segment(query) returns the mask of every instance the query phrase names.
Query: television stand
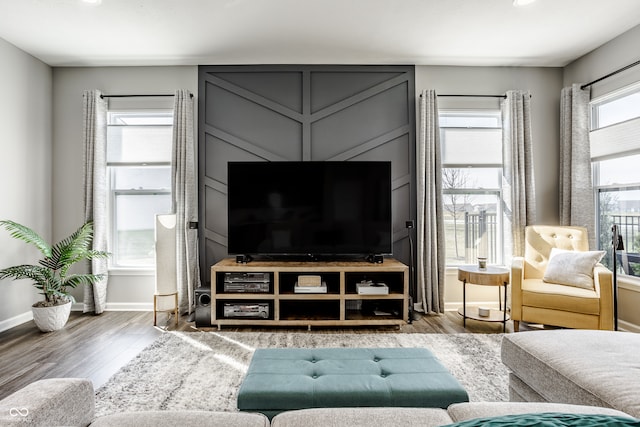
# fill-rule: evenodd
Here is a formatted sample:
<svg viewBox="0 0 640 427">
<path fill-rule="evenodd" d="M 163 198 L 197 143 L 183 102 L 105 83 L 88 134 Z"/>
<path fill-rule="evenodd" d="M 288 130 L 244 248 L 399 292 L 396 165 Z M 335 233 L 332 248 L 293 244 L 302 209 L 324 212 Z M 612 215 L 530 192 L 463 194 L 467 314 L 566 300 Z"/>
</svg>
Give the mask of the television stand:
<svg viewBox="0 0 640 427">
<path fill-rule="evenodd" d="M 254 260 L 248 264 L 238 264 L 234 258 L 226 258 L 211 267 L 211 325 L 220 328 L 225 325 L 296 326 L 321 326 L 325 327 L 348 326 L 398 326 L 408 323 L 408 266 L 392 258 L 384 259 L 382 263 L 372 263 L 366 260 L 344 261 L 288 261 Z M 389 289 L 385 293 L 364 293 L 358 291 L 358 284 L 368 281 Z M 300 276 L 320 276 L 320 284 L 317 289 L 307 286 L 297 286 Z M 238 276 L 246 278 L 246 285 L 238 284 Z"/>
<path fill-rule="evenodd" d="M 366 258 L 367 261 L 371 263 L 373 263 L 380 264 L 384 262 L 384 258 L 383 255 L 379 254 L 369 254 Z"/>
<path fill-rule="evenodd" d="M 244 254 L 242 255 L 236 255 L 236 263 L 241 264 L 245 264 L 251 262 L 253 259 L 251 255 Z"/>
</svg>

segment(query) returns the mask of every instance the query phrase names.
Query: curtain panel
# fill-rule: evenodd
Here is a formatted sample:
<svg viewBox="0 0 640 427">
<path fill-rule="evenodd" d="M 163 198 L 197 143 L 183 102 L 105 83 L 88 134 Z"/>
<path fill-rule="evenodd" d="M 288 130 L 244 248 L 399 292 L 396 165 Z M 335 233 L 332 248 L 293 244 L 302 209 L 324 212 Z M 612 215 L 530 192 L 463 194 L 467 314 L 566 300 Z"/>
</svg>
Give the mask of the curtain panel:
<svg viewBox="0 0 640 427">
<path fill-rule="evenodd" d="M 174 103 L 172 172 L 172 183 L 173 211 L 176 215 L 177 275 L 179 307 L 181 312 L 190 314 L 195 307 L 195 289 L 200 286 L 200 279 L 198 255 L 197 225 L 198 221 L 197 210 L 197 193 L 196 162 L 193 114 L 193 103 L 192 94 L 187 90 L 179 90 L 175 92 Z"/>
<path fill-rule="evenodd" d="M 532 147 L 530 91 L 511 90 L 506 92 L 506 98 L 502 105 L 503 135 L 503 189 L 505 221 L 504 227 L 505 245 L 505 254 L 515 256 L 524 256 L 524 227 L 530 224 L 534 224 L 536 215 L 534 171 Z"/>
<path fill-rule="evenodd" d="M 445 258 L 442 189 L 442 175 L 440 137 L 438 118 L 437 96 L 435 90 L 428 90 L 423 92 L 420 98 L 420 121 L 419 138 L 417 146 L 417 222 L 416 226 L 417 254 L 416 272 L 417 276 L 417 291 L 416 300 L 418 304 L 416 310 L 428 313 L 444 313 Z"/>
<path fill-rule="evenodd" d="M 107 251 L 107 234 L 108 230 L 107 205 L 106 146 L 106 118 L 107 108 L 99 90 L 91 90 L 83 92 L 83 119 L 84 165 L 84 221 L 93 221 L 94 228 L 93 245 L 93 250 Z M 91 285 L 86 285 L 84 289 L 84 312 L 102 313 L 106 307 L 108 276 L 108 259 L 92 259 L 91 264 L 91 273 L 104 275 L 103 279 Z"/>
<path fill-rule="evenodd" d="M 594 198 L 592 182 L 590 142 L 589 133 L 589 111 L 590 89 L 581 89 L 579 84 L 574 84 L 570 87 L 563 88 L 561 92 L 560 143 L 560 187 L 559 191 L 560 225 L 587 227 L 588 232 L 590 248 L 596 247 L 596 240 Z"/>
</svg>

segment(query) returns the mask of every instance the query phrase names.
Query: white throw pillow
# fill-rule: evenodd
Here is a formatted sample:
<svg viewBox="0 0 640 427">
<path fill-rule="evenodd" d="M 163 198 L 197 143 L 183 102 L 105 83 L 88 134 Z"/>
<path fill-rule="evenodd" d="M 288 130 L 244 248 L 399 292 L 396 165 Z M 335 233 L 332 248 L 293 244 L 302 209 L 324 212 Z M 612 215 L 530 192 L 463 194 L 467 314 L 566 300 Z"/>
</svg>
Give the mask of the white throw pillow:
<svg viewBox="0 0 640 427">
<path fill-rule="evenodd" d="M 605 254 L 605 251 L 575 251 L 552 248 L 550 255 L 548 264 L 543 279 L 544 282 L 554 283 L 588 289 L 594 289 L 593 278 L 593 268 L 602 258 Z"/>
</svg>

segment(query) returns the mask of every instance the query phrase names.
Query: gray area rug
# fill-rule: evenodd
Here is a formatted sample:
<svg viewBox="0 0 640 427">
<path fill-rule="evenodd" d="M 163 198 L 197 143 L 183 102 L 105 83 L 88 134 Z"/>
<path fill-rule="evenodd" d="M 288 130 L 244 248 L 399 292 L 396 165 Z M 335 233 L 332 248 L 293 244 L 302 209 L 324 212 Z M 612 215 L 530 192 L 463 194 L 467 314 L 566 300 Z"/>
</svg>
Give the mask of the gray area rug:
<svg viewBox="0 0 640 427">
<path fill-rule="evenodd" d="M 500 359 L 501 334 L 405 334 L 401 333 L 361 334 L 324 333 L 302 332 L 298 333 L 272 332 L 223 332 L 166 332 L 112 377 L 96 393 L 96 415 L 100 416 L 123 411 L 158 410 L 206 410 L 237 411 L 236 402 L 237 392 L 256 348 L 301 347 L 305 348 L 334 347 L 418 347 L 429 349 L 466 389 L 471 401 L 508 401 L 508 372 Z"/>
</svg>

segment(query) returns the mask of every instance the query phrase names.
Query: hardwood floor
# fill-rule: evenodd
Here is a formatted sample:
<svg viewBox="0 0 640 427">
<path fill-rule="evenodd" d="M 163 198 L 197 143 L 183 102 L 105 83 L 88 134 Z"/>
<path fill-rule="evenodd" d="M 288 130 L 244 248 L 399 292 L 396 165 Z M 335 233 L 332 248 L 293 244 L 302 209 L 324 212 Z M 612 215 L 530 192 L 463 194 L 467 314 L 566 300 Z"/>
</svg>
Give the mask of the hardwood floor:
<svg viewBox="0 0 640 427">
<path fill-rule="evenodd" d="M 96 389 L 111 376 L 166 330 L 196 331 L 194 324 L 182 316 L 176 329 L 175 320 L 159 316 L 158 324 L 165 327 L 154 327 L 152 312 L 120 312 L 112 311 L 97 315 L 73 312 L 65 328 L 57 332 L 40 333 L 31 321 L 0 333 L 0 399 L 38 379 L 61 377 L 85 377 L 91 379 Z M 467 328 L 462 327 L 462 318 L 455 312 L 448 312 L 438 316 L 420 316 L 410 324 L 391 328 L 312 328 L 313 333 L 365 333 L 388 332 L 415 333 L 502 333 L 502 324 L 467 320 Z M 245 328 L 225 327 L 223 331 L 261 331 L 261 328 Z M 307 328 L 274 328 L 283 331 L 305 332 Z M 512 332 L 512 322 L 507 322 L 507 332 Z M 528 329 L 527 325 L 521 324 L 521 330 Z M 202 328 L 202 330 L 218 330 L 213 328 Z"/>
</svg>

